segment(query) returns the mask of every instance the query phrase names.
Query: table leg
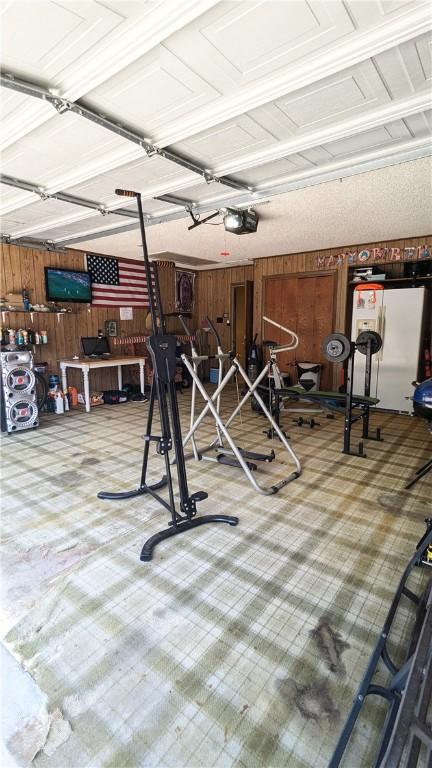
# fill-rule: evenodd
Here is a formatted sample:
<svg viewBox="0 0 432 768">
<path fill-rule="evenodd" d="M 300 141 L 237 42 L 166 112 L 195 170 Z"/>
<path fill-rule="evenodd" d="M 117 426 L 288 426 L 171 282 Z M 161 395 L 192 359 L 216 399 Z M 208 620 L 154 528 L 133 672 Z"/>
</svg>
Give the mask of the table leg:
<svg viewBox="0 0 432 768">
<path fill-rule="evenodd" d="M 67 391 L 67 379 L 66 366 L 60 364 L 62 380 L 62 387 L 64 392 Z"/>
<path fill-rule="evenodd" d="M 119 390 L 122 390 L 122 366 L 120 365 L 118 365 L 118 386 Z"/>
<path fill-rule="evenodd" d="M 87 366 L 83 366 L 82 370 L 83 374 L 84 392 L 85 406 L 86 412 L 90 412 L 90 399 L 89 376 L 89 369 Z"/>
<path fill-rule="evenodd" d="M 139 363 L 140 375 L 140 390 L 142 395 L 146 394 L 145 393 L 145 389 L 144 370 L 144 361 L 140 361 Z"/>
</svg>

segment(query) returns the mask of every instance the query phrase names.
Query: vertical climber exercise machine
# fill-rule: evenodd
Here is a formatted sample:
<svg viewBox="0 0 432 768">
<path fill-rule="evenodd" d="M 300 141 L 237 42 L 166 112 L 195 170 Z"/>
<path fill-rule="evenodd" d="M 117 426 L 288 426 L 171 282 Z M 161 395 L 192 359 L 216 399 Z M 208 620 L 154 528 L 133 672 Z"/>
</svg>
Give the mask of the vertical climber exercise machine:
<svg viewBox="0 0 432 768">
<path fill-rule="evenodd" d="M 144 544 L 140 557 L 143 562 L 151 560 L 154 547 L 163 540 L 206 523 L 225 522 L 233 526 L 237 525 L 239 518 L 220 514 L 207 515 L 196 518 L 196 504 L 209 496 L 206 492 L 200 491 L 189 495 L 175 382 L 176 366 L 176 336 L 167 334 L 161 299 L 157 269 L 152 276 L 148 255 L 141 199 L 141 193 L 117 189 L 115 193 L 122 196 L 135 197 L 137 201 L 152 325 L 152 332 L 146 342 L 153 363 L 153 378 L 149 403 L 140 486 L 135 490 L 115 493 L 105 492 L 98 493 L 98 498 L 116 500 L 133 498 L 141 495 L 148 494 L 158 501 L 172 515 L 167 528 L 151 536 Z M 147 484 L 147 474 L 150 442 L 156 442 L 156 452 L 164 457 L 166 473 L 159 482 L 151 485 Z M 169 454 L 174 446 L 180 501 L 178 511 L 175 500 L 170 458 Z M 161 435 L 152 435 L 152 428 L 154 407 L 156 398 L 158 402 L 161 427 Z M 168 484 L 169 501 L 163 499 L 156 491 Z"/>
<path fill-rule="evenodd" d="M 183 441 L 183 448 L 191 441 L 194 458 L 198 460 L 206 459 L 241 468 L 256 491 L 265 495 L 274 494 L 301 474 L 301 466 L 299 460 L 267 408 L 258 391 L 261 382 L 269 373 L 271 366 L 270 360 L 252 383 L 237 358 L 222 351 L 219 335 L 211 321 L 207 318 L 208 325 L 216 340 L 219 369 L 218 383 L 215 392 L 210 396 L 206 391 L 198 375 L 198 365 L 205 358 L 198 356 L 192 342 L 192 353 L 190 359 L 182 354 L 182 360 L 193 380 L 190 429 Z M 269 486 L 264 487 L 258 483 L 253 474 L 257 467 L 254 461 L 271 462 L 275 457 L 274 450 L 269 454 L 261 454 L 244 450 L 238 447 L 228 429 L 247 401 L 252 397 L 256 399 L 263 413 L 269 421 L 272 428 L 295 464 L 295 470 L 282 480 Z M 222 391 L 236 374 L 240 375 L 244 383 L 246 392 L 227 420 L 223 422 L 220 413 L 220 399 Z M 204 418 L 210 412 L 215 421 L 216 435 L 213 441 L 203 449 L 199 449 L 195 440 L 195 433 Z M 200 414 L 195 419 L 196 390 L 203 396 L 205 404 Z M 298 344 L 298 337 L 288 329 L 282 329 L 291 335 L 291 340 L 283 349 L 294 349 Z M 231 360 L 228 371 L 223 376 L 223 365 L 227 359 Z M 216 450 L 216 457 L 204 456 L 212 449 Z M 184 329 L 189 332 L 183 320 Z"/>
</svg>

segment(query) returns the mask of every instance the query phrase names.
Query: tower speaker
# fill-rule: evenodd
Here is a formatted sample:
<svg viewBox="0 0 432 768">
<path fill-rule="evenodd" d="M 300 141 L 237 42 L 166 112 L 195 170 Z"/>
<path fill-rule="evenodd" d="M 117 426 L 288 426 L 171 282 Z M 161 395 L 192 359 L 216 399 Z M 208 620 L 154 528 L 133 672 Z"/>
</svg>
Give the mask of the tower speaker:
<svg viewBox="0 0 432 768">
<path fill-rule="evenodd" d="M 35 375 L 33 371 L 33 360 L 31 351 L 6 351 L 0 352 L 1 372 L 1 431 L 10 433 L 38 426 L 38 411 L 36 397 Z"/>
</svg>

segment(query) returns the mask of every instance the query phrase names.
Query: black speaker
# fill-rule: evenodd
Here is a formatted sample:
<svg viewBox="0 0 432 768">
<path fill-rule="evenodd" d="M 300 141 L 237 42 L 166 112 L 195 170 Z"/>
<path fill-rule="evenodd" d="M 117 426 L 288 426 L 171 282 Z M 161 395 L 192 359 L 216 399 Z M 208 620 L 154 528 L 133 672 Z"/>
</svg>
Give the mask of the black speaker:
<svg viewBox="0 0 432 768">
<path fill-rule="evenodd" d="M 1 351 L 0 355 L 1 369 L 1 431 L 10 433 L 38 426 L 38 411 L 36 397 L 35 376 L 33 370 L 33 359 L 31 351 Z"/>
<path fill-rule="evenodd" d="M 431 274 L 432 268 L 432 260 L 423 260 L 425 261 L 411 262 L 404 262 L 404 277 L 410 277 L 414 279 L 427 276 Z"/>
</svg>

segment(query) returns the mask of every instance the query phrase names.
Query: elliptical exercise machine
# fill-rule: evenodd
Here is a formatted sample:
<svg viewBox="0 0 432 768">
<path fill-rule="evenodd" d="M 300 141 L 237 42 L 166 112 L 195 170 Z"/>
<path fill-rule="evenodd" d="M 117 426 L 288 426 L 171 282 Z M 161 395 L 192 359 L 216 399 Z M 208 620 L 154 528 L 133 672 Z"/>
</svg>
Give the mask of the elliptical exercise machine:
<svg viewBox="0 0 432 768">
<path fill-rule="evenodd" d="M 244 469 L 231 448 L 225 448 L 223 435 L 219 424 L 215 421 L 216 437 L 208 446 L 198 449 L 194 432 L 189 439 L 192 447 L 192 453 L 185 456 L 186 460 L 192 457 L 196 460 L 205 460 Z M 220 387 L 223 377 L 225 363 L 231 360 L 231 354 L 223 352 L 219 335 L 212 321 L 207 317 L 203 329 L 214 336 L 216 344 L 216 355 L 198 355 L 195 344 L 194 337 L 190 333 L 182 316 L 178 317 L 185 331 L 190 336 L 191 354 L 191 360 L 195 372 L 199 377 L 199 367 L 202 362 L 213 359 L 218 362 L 218 369 L 217 386 Z M 240 454 L 245 460 L 248 467 L 251 471 L 257 471 L 256 461 L 271 462 L 275 457 L 274 450 L 269 454 L 263 454 L 244 450 L 236 445 Z M 192 387 L 190 423 L 190 428 L 194 426 L 195 419 L 197 387 L 194 380 Z M 222 389 L 215 400 L 216 411 L 220 415 Z M 217 451 L 215 456 L 205 455 L 213 449 Z"/>
<path fill-rule="evenodd" d="M 146 343 L 153 363 L 153 378 L 150 396 L 140 484 L 136 490 L 115 493 L 107 492 L 99 492 L 97 498 L 115 500 L 126 499 L 148 494 L 158 501 L 171 515 L 168 527 L 150 537 L 144 544 L 140 557 L 141 561 L 151 561 L 154 547 L 163 540 L 206 523 L 225 522 L 232 526 L 238 525 L 238 517 L 216 514 L 196 517 L 196 504 L 209 496 L 204 490 L 189 495 L 175 382 L 176 366 L 176 337 L 166 333 L 166 325 L 162 307 L 157 269 L 152 276 L 148 254 L 140 193 L 117 189 L 115 194 L 136 198 L 138 210 L 152 326 L 152 334 L 147 338 Z M 155 484 L 149 485 L 146 480 L 149 458 L 150 442 L 156 442 L 156 452 L 164 457 L 166 474 Z M 180 511 L 176 507 L 169 453 L 174 447 L 180 499 Z M 153 413 L 156 398 L 159 406 L 161 429 L 161 435 L 152 434 Z M 169 501 L 163 499 L 156 491 L 168 484 Z"/>
<path fill-rule="evenodd" d="M 297 457 L 263 401 L 258 390 L 262 380 L 268 375 L 271 365 L 270 361 L 252 383 L 236 357 L 222 351 L 219 335 L 211 321 L 207 317 L 208 327 L 216 339 L 217 351 L 215 357 L 218 361 L 218 382 L 215 392 L 210 396 L 206 391 L 198 375 L 198 366 L 207 356 L 199 356 L 192 341 L 191 345 L 192 349 L 190 360 L 186 355 L 182 355 L 182 360 L 192 378 L 193 384 L 192 392 L 190 429 L 183 441 L 184 449 L 190 440 L 194 459 L 200 460 L 205 459 L 241 468 L 256 491 L 265 495 L 274 494 L 301 474 L 301 466 Z M 254 396 L 274 431 L 295 464 L 295 470 L 286 478 L 270 486 L 264 487 L 258 483 L 253 474 L 257 467 L 254 461 L 271 462 L 275 457 L 274 450 L 269 454 L 261 454 L 243 450 L 237 446 L 228 428 L 248 400 Z M 220 413 L 220 403 L 221 393 L 237 373 L 243 378 L 245 394 L 227 420 L 223 422 Z M 194 434 L 209 411 L 215 420 L 216 435 L 213 441 L 203 449 L 198 448 Z M 200 414 L 195 418 L 196 395 L 197 389 L 206 402 Z M 293 339 L 283 349 L 294 349 L 298 344 L 298 337 L 288 329 L 284 329 Z M 223 365 L 228 359 L 231 363 L 227 372 L 223 375 Z M 217 456 L 211 457 L 204 455 L 215 448 Z M 190 334 L 182 318 L 183 328 Z"/>
</svg>

